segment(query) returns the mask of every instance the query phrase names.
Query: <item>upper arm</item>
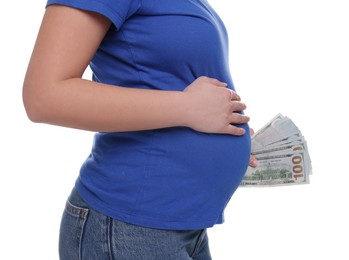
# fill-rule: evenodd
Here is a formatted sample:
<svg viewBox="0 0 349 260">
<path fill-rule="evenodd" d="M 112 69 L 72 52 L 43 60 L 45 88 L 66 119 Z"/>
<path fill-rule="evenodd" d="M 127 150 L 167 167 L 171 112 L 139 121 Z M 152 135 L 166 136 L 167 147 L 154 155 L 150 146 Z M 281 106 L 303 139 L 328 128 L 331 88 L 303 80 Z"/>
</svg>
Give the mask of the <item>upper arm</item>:
<svg viewBox="0 0 349 260">
<path fill-rule="evenodd" d="M 24 87 L 28 86 L 32 87 L 44 82 L 57 81 L 72 78 L 81 77 L 101 42 L 111 23 L 107 18 L 99 14 L 60 5 L 52 5 L 47 7 L 28 68 L 26 77 Z"/>
</svg>

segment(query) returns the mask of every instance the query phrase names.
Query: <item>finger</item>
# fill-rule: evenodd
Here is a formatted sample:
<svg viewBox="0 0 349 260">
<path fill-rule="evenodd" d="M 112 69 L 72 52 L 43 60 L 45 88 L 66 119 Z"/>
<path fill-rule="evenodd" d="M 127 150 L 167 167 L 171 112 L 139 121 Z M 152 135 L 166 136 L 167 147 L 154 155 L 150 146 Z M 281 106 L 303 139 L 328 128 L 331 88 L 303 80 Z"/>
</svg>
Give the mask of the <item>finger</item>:
<svg viewBox="0 0 349 260">
<path fill-rule="evenodd" d="M 254 135 L 255 133 L 254 129 L 252 128 L 250 128 L 250 135 Z"/>
<path fill-rule="evenodd" d="M 237 136 L 241 136 L 242 135 L 246 133 L 244 132 L 246 132 L 244 128 L 237 127 L 233 125 L 228 125 L 223 131 L 223 133 Z"/>
<path fill-rule="evenodd" d="M 239 101 L 235 101 L 235 100 L 231 102 L 231 111 L 234 112 L 240 112 L 246 109 L 247 108 L 245 103 Z"/>
<path fill-rule="evenodd" d="M 220 81 L 219 80 L 215 78 L 211 78 L 203 76 L 202 78 L 206 81 L 216 86 L 221 87 L 227 87 L 228 85 L 227 83 Z"/>
<path fill-rule="evenodd" d="M 239 95 L 234 91 L 233 90 L 228 88 L 227 90 L 230 92 L 230 100 L 235 101 L 240 101 L 241 99 Z"/>
<path fill-rule="evenodd" d="M 232 113 L 230 116 L 229 122 L 234 125 L 237 124 L 244 124 L 249 122 L 250 118 L 248 116 L 237 113 Z"/>
<path fill-rule="evenodd" d="M 256 156 L 251 155 L 250 158 L 249 162 L 249 166 L 254 167 L 256 167 L 258 163 L 256 158 L 254 157 Z"/>
</svg>

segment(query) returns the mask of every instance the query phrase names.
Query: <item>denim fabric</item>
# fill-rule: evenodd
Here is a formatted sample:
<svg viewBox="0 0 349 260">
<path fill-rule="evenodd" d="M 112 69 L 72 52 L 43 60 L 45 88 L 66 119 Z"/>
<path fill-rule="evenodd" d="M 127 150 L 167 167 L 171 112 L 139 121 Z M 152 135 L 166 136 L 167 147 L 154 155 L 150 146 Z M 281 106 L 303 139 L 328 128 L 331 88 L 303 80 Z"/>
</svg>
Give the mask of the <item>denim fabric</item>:
<svg viewBox="0 0 349 260">
<path fill-rule="evenodd" d="M 208 243 L 207 233 L 205 229 L 199 230 L 167 230 L 147 228 L 133 225 L 113 219 L 98 212 L 91 208 L 85 203 L 74 188 L 67 202 L 61 224 L 59 244 L 59 252 L 61 260 L 154 260 L 210 260 L 211 258 Z"/>
</svg>

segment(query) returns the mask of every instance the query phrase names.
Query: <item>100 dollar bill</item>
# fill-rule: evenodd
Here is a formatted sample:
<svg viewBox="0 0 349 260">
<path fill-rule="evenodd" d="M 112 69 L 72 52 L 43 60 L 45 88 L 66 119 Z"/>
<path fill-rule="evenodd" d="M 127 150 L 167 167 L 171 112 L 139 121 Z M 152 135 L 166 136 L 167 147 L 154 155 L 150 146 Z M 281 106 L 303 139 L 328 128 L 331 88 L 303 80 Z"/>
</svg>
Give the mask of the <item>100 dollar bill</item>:
<svg viewBox="0 0 349 260">
<path fill-rule="evenodd" d="M 303 152 L 296 152 L 289 154 L 281 154 L 273 156 L 261 157 L 257 158 L 258 162 L 258 166 L 254 168 L 252 167 L 248 167 L 247 171 L 240 185 L 241 186 L 276 186 L 280 185 L 301 184 L 305 184 L 309 183 L 309 174 L 308 169 L 306 169 L 305 157 Z"/>
</svg>

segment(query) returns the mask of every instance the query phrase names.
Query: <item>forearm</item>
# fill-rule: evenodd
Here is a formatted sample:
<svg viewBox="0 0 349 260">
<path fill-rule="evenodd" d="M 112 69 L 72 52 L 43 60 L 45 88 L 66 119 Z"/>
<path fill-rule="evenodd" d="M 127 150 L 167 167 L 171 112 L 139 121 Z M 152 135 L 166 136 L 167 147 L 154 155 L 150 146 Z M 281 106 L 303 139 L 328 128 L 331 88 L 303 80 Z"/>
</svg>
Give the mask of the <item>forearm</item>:
<svg viewBox="0 0 349 260">
<path fill-rule="evenodd" d="M 105 132 L 113 132 L 132 131 L 154 129 L 166 127 L 183 126 L 185 121 L 186 111 L 188 108 L 188 100 L 183 92 L 136 89 L 113 86 L 98 83 L 78 78 L 73 78 L 54 83 L 49 83 L 49 86 L 43 86 L 40 92 L 24 92 L 24 101 L 29 117 L 32 121 L 57 125 L 85 130 Z M 30 90 L 30 86 L 26 89 Z"/>
</svg>

